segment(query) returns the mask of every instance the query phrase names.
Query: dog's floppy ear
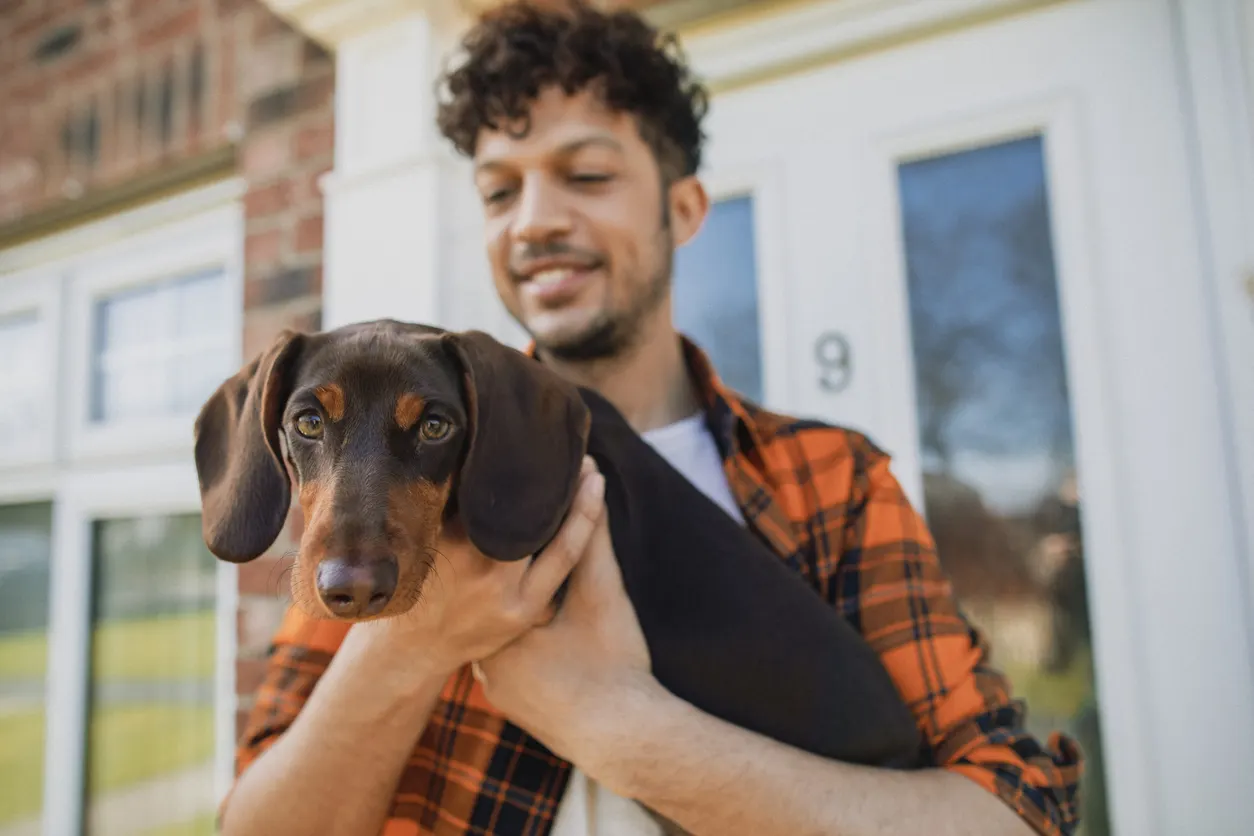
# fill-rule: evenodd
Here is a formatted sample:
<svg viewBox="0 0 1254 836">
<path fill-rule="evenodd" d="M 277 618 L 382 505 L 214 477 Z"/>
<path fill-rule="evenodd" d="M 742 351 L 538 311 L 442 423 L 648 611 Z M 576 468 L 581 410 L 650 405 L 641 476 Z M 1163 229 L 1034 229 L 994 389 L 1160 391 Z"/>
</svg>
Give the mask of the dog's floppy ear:
<svg viewBox="0 0 1254 836">
<path fill-rule="evenodd" d="M 295 362 L 304 343 L 304 336 L 285 329 L 266 350 L 221 385 L 203 406 L 195 422 L 194 454 L 202 502 L 202 532 L 208 549 L 218 558 L 235 563 L 249 562 L 264 553 L 279 536 L 288 513 L 291 496 L 288 475 L 282 458 L 278 434 L 282 410 L 291 391 Z"/>
<path fill-rule="evenodd" d="M 443 339 L 463 367 L 471 434 L 456 493 L 458 514 L 470 540 L 483 553 L 497 560 L 512 561 L 534 554 L 554 536 L 573 500 L 590 426 L 590 414 L 577 389 L 527 355 L 505 345 L 480 330 L 445 334 Z"/>
</svg>

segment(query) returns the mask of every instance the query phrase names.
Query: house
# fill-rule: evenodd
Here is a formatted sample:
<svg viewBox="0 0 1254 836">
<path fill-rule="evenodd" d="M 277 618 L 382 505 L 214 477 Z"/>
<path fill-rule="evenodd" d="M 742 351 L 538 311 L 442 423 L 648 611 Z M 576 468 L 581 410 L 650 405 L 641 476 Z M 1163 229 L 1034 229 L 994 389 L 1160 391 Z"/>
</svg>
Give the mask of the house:
<svg viewBox="0 0 1254 836">
<path fill-rule="evenodd" d="M 769 407 L 860 428 L 893 454 L 895 472 L 930 522 L 961 599 L 1030 704 L 1036 729 L 1068 729 L 1091 750 L 1085 834 L 1241 833 L 1254 811 L 1254 467 L 1254 8 L 1238 0 L 636 0 L 645 14 L 676 33 L 713 94 L 705 179 L 715 201 L 707 227 L 677 256 L 675 290 L 680 325 L 709 349 L 726 380 Z M 211 388 L 286 326 L 318 329 L 382 315 L 487 330 L 518 346 L 525 338 L 495 300 L 479 244 L 479 214 L 466 166 L 434 132 L 432 80 L 474 13 L 494 0 L 245 0 L 0 3 L 0 407 L 0 834 L 77 834 L 86 820 L 105 832 L 212 832 L 212 811 L 231 779 L 236 720 L 258 685 L 266 643 L 284 606 L 285 560 L 301 521 L 266 558 L 238 568 L 214 563 L 199 540 L 198 499 L 190 452 L 191 417 Z"/>
</svg>

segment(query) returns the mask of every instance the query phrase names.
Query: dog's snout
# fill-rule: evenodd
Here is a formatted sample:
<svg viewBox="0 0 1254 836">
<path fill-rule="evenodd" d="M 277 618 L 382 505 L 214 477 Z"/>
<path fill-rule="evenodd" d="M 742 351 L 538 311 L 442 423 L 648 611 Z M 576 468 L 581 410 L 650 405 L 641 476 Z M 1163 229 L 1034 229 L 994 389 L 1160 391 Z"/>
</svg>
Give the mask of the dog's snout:
<svg viewBox="0 0 1254 836">
<path fill-rule="evenodd" d="M 397 559 L 391 555 L 352 563 L 341 558 L 328 558 L 319 564 L 316 574 L 316 585 L 319 596 L 330 611 L 338 617 L 351 618 L 376 615 L 386 607 L 395 592 L 399 573 Z"/>
</svg>

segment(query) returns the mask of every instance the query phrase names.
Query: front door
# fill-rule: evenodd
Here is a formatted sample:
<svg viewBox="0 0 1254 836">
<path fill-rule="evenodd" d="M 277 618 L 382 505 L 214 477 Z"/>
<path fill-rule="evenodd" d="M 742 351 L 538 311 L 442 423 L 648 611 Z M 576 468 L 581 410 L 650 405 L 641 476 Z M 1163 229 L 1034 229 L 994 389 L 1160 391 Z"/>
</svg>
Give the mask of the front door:
<svg viewBox="0 0 1254 836">
<path fill-rule="evenodd" d="M 995 662 L 1029 701 L 1031 727 L 1043 735 L 1060 728 L 1077 738 L 1088 754 L 1084 834 L 1235 832 L 1248 825 L 1252 773 L 1249 670 L 1222 650 L 1223 638 L 1241 635 L 1240 576 L 1221 479 L 1198 243 L 1171 7 L 1167 0 L 1079 0 L 976 25 L 719 94 L 708 122 L 712 220 L 676 262 L 677 320 L 713 353 L 728 382 L 770 406 L 862 429 L 893 455 L 895 473 L 928 519 L 965 610 L 992 640 Z"/>
</svg>

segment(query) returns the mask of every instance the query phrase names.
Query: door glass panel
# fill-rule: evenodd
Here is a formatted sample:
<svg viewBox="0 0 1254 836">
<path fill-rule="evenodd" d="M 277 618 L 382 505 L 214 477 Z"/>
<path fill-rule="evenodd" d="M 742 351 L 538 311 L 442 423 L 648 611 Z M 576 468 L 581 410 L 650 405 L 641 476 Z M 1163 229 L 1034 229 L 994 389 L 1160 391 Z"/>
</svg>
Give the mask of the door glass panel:
<svg viewBox="0 0 1254 836">
<path fill-rule="evenodd" d="M 1076 464 L 1041 137 L 1032 137 L 902 164 L 899 174 L 925 508 L 942 559 L 968 616 L 991 637 L 994 664 L 1006 672 L 1029 705 L 1029 728 L 1043 737 L 1057 728 L 1074 735 L 1087 756 L 1082 812 L 1086 836 L 1108 833 L 1085 581 L 1081 502 L 1076 489 Z"/>
<path fill-rule="evenodd" d="M 674 317 L 677 328 L 689 337 L 706 352 L 719 375 L 728 386 L 759 404 L 763 397 L 753 200 L 749 195 L 713 202 L 702 230 L 676 253 L 674 267 Z"/>
<path fill-rule="evenodd" d="M 93 531 L 92 665 L 88 711 L 87 792 L 87 832 L 93 836 L 214 833 L 215 562 L 202 541 L 198 514 L 173 516 L 156 515 L 94 522 Z"/>
<path fill-rule="evenodd" d="M 37 833 L 42 804 L 44 759 L 47 638 L 51 553 L 52 503 L 32 503 L 0 507 L 0 834 L 11 828 Z"/>
</svg>

